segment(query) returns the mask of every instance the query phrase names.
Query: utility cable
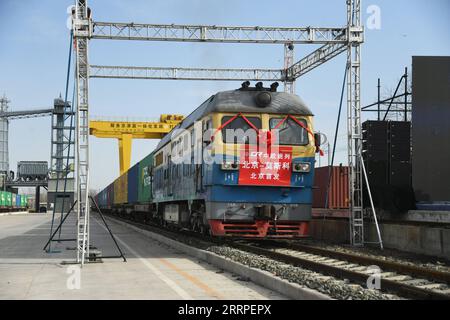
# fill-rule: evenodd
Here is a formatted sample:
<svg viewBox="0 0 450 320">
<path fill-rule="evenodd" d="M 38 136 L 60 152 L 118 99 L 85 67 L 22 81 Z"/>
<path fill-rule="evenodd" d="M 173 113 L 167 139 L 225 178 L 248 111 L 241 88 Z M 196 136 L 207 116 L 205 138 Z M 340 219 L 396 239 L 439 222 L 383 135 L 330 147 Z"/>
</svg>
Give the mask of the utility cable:
<svg viewBox="0 0 450 320">
<path fill-rule="evenodd" d="M 332 172 L 332 168 L 333 168 L 336 149 L 337 140 L 339 129 L 340 120 L 342 108 L 343 100 L 344 93 L 348 67 L 348 64 L 346 64 L 345 69 L 344 75 L 341 92 L 340 103 L 339 107 L 338 114 L 335 131 L 333 146 L 331 162 L 329 167 L 326 193 L 325 202 L 325 208 L 328 208 L 329 204 L 328 197 L 329 199 L 329 192 L 331 180 Z"/>
<path fill-rule="evenodd" d="M 71 30 L 70 34 L 69 45 L 69 49 L 67 69 L 66 79 L 65 92 L 65 97 L 63 111 L 63 118 L 65 121 L 65 113 L 67 102 L 68 91 L 70 78 L 70 74 L 72 58 L 72 52 L 73 34 L 73 30 Z M 56 200 L 57 199 L 59 179 L 58 168 L 56 168 L 57 172 L 56 171 L 56 176 L 57 180 L 56 181 L 55 202 L 53 209 L 52 215 L 52 219 L 50 233 L 50 238 L 52 237 L 55 215 L 57 201 Z M 62 207 L 61 214 L 61 222 L 62 220 L 63 208 Z M 48 251 L 49 253 L 51 250 L 51 246 L 50 244 Z M 64 130 L 64 124 L 63 122 L 63 126 L 62 130 Z M 53 131 L 52 133 L 52 141 L 53 139 Z M 70 139 L 69 141 L 69 149 L 70 147 Z M 53 125 L 53 120 L 52 122 L 52 127 Z M 64 202 L 64 197 L 63 200 Z"/>
</svg>

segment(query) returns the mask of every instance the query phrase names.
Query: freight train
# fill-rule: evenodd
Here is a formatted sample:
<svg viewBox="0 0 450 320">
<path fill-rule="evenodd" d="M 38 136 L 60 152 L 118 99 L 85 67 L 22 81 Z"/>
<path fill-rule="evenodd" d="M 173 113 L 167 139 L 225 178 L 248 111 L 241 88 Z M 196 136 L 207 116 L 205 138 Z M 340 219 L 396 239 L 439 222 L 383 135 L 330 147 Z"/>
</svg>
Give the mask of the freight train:
<svg viewBox="0 0 450 320">
<path fill-rule="evenodd" d="M 291 238 L 308 236 L 308 224 L 311 218 L 311 209 L 315 154 L 320 151 L 320 136 L 314 133 L 312 125 L 313 113 L 297 95 L 277 91 L 278 82 L 266 88 L 259 82 L 252 88 L 247 80 L 238 90 L 219 92 L 209 98 L 188 116 L 159 142 L 155 150 L 128 170 L 94 197 L 102 211 L 145 223 L 152 221 L 168 226 L 185 228 L 218 237 Z"/>
<path fill-rule="evenodd" d="M 24 210 L 28 208 L 28 196 L 24 195 L 17 194 L 6 191 L 0 191 L 0 211 L 4 212 L 7 211 L 19 211 Z"/>
</svg>

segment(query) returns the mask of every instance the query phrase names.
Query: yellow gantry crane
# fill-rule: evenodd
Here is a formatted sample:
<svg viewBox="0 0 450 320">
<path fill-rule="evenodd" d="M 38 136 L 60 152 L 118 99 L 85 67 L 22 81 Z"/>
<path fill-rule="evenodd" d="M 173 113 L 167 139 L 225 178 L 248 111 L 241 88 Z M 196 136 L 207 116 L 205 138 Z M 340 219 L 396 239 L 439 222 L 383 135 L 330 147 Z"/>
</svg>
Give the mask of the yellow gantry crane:
<svg viewBox="0 0 450 320">
<path fill-rule="evenodd" d="M 119 145 L 119 153 L 120 173 L 121 175 L 130 168 L 132 141 L 132 139 L 161 139 L 164 135 L 168 133 L 180 122 L 185 118 L 181 115 L 176 115 L 162 114 L 159 122 L 140 122 L 118 121 L 94 120 L 90 120 L 89 125 L 90 131 L 90 135 L 100 138 L 113 138 L 118 139 Z"/>
</svg>

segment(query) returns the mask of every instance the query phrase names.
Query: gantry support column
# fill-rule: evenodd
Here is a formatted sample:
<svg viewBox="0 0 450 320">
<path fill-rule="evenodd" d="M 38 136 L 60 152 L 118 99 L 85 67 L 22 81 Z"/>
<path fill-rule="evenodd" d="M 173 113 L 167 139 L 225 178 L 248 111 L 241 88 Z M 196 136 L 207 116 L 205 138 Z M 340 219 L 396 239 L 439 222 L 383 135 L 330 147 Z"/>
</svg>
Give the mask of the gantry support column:
<svg viewBox="0 0 450 320">
<path fill-rule="evenodd" d="M 284 45 L 284 70 L 286 77 L 284 83 L 284 92 L 295 94 L 295 79 L 288 77 L 288 75 L 287 70 L 293 66 L 294 62 L 294 44 L 292 43 L 287 43 L 285 44 Z"/>
<path fill-rule="evenodd" d="M 75 77 L 76 87 L 76 144 L 76 172 L 75 176 L 76 180 L 75 184 L 76 200 L 77 224 L 77 263 L 84 264 L 85 258 L 89 256 L 89 215 L 90 211 L 89 198 L 89 103 L 88 101 L 89 79 L 88 46 L 91 33 L 91 26 L 90 13 L 87 4 L 87 0 L 77 0 L 73 20 L 73 28 L 75 45 L 76 61 Z"/>
<path fill-rule="evenodd" d="M 38 213 L 40 212 L 40 186 L 36 186 L 35 191 L 35 212 Z"/>
<path fill-rule="evenodd" d="M 360 13 L 361 9 L 361 0 L 347 0 L 347 24 L 348 28 L 347 33 L 348 38 L 347 51 L 347 115 L 348 138 L 348 163 L 350 172 L 349 179 L 350 201 L 350 236 L 351 244 L 355 246 L 364 246 L 363 206 L 363 183 L 362 160 L 362 135 L 361 112 L 361 88 L 360 77 L 361 55 L 360 47 L 363 40 L 363 30 Z"/>
<path fill-rule="evenodd" d="M 131 134 L 122 134 L 120 138 L 118 139 L 119 147 L 119 152 L 120 172 L 120 176 L 130 168 L 131 158 L 132 141 L 133 135 Z"/>
</svg>

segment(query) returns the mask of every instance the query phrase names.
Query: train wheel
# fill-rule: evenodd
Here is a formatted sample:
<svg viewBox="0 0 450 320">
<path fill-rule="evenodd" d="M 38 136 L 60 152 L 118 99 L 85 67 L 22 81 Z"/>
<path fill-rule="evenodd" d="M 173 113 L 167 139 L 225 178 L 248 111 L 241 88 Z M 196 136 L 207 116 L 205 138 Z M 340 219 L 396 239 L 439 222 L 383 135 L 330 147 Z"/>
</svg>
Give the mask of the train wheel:
<svg viewBox="0 0 450 320">
<path fill-rule="evenodd" d="M 202 235 L 206 235 L 206 231 L 207 231 L 205 226 L 201 221 L 199 224 L 199 231 Z"/>
<path fill-rule="evenodd" d="M 195 216 L 191 215 L 189 220 L 190 226 L 190 230 L 195 231 Z"/>
</svg>

